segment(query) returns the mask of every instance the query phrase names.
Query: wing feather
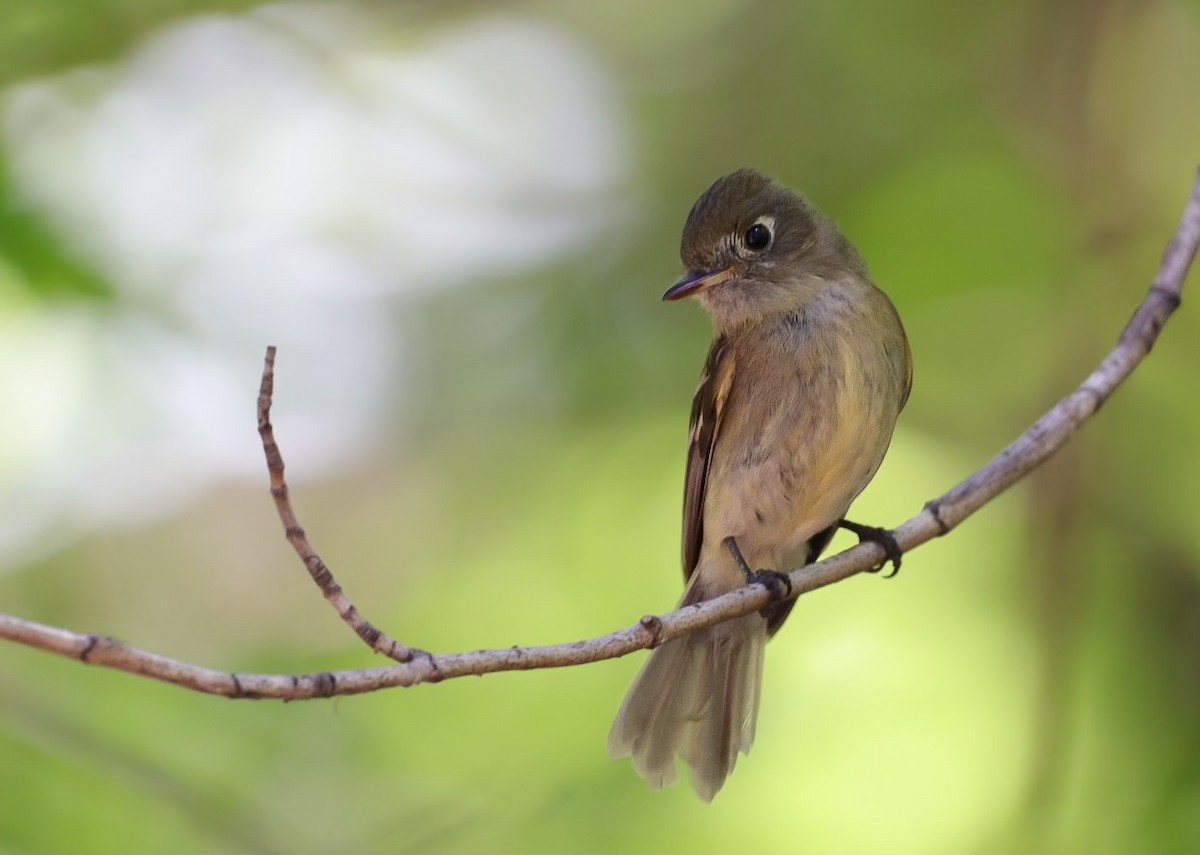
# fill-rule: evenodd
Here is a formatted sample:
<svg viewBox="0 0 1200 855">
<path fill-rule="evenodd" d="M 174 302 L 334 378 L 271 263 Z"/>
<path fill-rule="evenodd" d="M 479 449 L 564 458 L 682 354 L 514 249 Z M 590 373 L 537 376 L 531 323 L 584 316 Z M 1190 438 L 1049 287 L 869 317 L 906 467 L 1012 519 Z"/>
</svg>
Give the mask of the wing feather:
<svg viewBox="0 0 1200 855">
<path fill-rule="evenodd" d="M 704 503 L 707 479 L 720 429 L 721 421 L 733 382 L 734 370 L 734 359 L 726 338 L 722 336 L 715 339 L 707 356 L 703 373 L 692 404 L 688 442 L 684 500 L 682 552 L 684 577 L 688 579 L 695 570 L 703 542 Z"/>
</svg>

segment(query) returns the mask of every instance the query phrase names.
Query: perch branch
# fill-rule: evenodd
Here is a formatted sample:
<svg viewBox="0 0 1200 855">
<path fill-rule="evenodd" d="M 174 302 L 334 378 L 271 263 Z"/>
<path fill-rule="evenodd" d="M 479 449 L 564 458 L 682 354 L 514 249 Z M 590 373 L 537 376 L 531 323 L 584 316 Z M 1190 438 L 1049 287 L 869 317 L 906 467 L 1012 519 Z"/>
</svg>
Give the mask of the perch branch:
<svg viewBox="0 0 1200 855">
<path fill-rule="evenodd" d="M 297 675 L 237 674 L 206 669 L 142 651 L 105 636 L 78 633 L 0 614 L 0 637 L 89 663 L 158 679 L 198 691 L 234 698 L 270 698 L 294 700 L 352 694 L 470 675 L 575 665 L 618 657 L 762 608 L 772 597 L 765 587 L 756 584 L 661 616 L 646 616 L 634 625 L 603 636 L 572 643 L 433 655 L 403 646 L 384 635 L 359 615 L 307 540 L 290 507 L 281 458 L 268 418 L 273 382 L 273 347 L 268 350 L 259 402 L 259 424 L 276 504 L 288 538 L 322 591 L 341 617 L 371 648 L 399 660 L 397 664 L 376 668 Z M 1200 177 L 1198 173 L 1176 232 L 1165 251 L 1157 276 L 1112 350 L 1084 381 L 983 467 L 933 501 L 892 532 L 905 552 L 949 531 L 1047 459 L 1068 441 L 1146 356 L 1172 312 L 1179 306 L 1184 279 L 1200 244 Z M 793 596 L 808 592 L 877 566 L 884 559 L 883 547 L 867 542 L 790 573 Z"/>
</svg>

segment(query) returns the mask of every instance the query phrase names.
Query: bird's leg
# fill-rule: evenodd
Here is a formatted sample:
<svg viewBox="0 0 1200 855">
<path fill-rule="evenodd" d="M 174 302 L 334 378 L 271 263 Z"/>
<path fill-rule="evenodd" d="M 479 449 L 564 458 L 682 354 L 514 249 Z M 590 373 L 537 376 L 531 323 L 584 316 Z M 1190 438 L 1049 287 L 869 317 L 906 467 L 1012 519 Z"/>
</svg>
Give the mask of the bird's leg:
<svg viewBox="0 0 1200 855">
<path fill-rule="evenodd" d="M 892 532 L 884 528 L 855 523 L 842 518 L 837 527 L 845 529 L 857 535 L 860 542 L 873 542 L 880 546 L 885 552 L 885 560 L 868 572 L 880 572 L 889 561 L 893 564 L 893 570 L 882 578 L 892 578 L 897 574 L 900 568 L 903 553 Z"/>
<path fill-rule="evenodd" d="M 792 589 L 790 578 L 788 574 L 774 570 L 765 569 L 751 570 L 733 536 L 728 536 L 722 542 L 723 546 L 729 551 L 738 567 L 745 577 L 747 584 L 761 584 L 768 589 L 775 600 L 783 600 L 790 596 Z"/>
</svg>

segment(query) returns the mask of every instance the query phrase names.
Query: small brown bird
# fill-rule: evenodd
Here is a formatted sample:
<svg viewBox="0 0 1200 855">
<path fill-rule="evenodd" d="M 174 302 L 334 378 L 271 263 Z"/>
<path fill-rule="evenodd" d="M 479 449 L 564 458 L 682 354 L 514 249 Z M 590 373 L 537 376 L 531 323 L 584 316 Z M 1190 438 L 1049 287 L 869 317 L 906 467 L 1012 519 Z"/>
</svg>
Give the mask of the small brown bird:
<svg viewBox="0 0 1200 855">
<path fill-rule="evenodd" d="M 900 553 L 884 531 L 843 521 L 845 513 L 879 468 L 912 385 L 911 353 L 901 321 L 889 298 L 872 284 L 862 258 L 834 225 L 800 196 L 749 168 L 718 179 L 693 206 L 683 232 L 681 254 L 687 275 L 663 295 L 664 301 L 696 296 L 712 318 L 715 334 L 692 406 L 685 481 L 683 532 L 684 606 L 709 599 L 757 580 L 782 589 L 787 571 L 815 560 L 840 526 L 885 543 L 895 563 Z M 782 599 L 762 611 L 669 641 L 654 650 L 629 689 L 608 737 L 611 757 L 631 756 L 635 770 L 656 790 L 675 781 L 677 753 L 690 768 L 692 785 L 701 798 L 709 802 L 754 740 L 765 643 L 786 620 L 795 600 Z"/>
</svg>

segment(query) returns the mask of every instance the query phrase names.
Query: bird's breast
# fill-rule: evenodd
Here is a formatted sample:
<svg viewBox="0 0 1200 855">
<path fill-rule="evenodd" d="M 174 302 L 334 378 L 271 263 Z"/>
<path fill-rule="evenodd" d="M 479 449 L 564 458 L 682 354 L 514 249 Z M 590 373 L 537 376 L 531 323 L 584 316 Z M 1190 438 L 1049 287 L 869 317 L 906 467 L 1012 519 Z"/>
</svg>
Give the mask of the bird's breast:
<svg viewBox="0 0 1200 855">
<path fill-rule="evenodd" d="M 829 330 L 805 330 L 803 335 L 782 336 L 782 343 L 757 342 L 753 354 L 738 353 L 739 368 L 712 460 L 705 503 L 705 549 L 718 548 L 724 537 L 734 536 L 751 566 L 787 570 L 807 561 L 807 539 L 841 519 L 883 460 L 898 412 L 900 396 L 882 346 Z"/>
</svg>

